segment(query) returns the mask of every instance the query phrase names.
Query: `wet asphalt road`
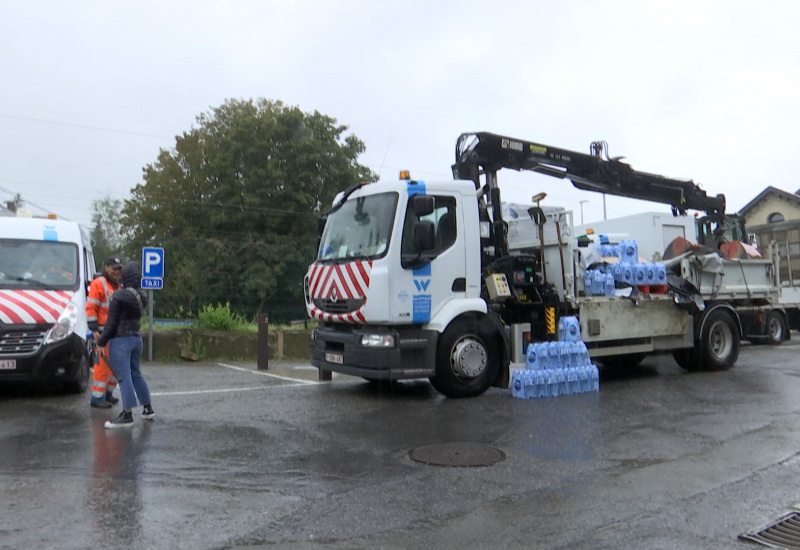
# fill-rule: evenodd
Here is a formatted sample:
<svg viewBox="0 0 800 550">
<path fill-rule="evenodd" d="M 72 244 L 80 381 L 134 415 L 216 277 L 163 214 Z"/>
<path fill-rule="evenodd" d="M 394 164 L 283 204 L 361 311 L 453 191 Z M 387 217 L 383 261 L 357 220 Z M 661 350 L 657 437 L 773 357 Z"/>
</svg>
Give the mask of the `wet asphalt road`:
<svg viewBox="0 0 800 550">
<path fill-rule="evenodd" d="M 800 501 L 800 347 L 792 342 L 779 348 L 744 346 L 737 367 L 727 372 L 686 374 L 668 357 L 650 358 L 628 373 L 602 371 L 600 392 L 541 400 L 519 400 L 496 388 L 476 399 L 448 401 L 423 381 L 381 387 L 336 374 L 332 383 L 316 383 L 316 370 L 289 363 L 274 363 L 269 373 L 255 371 L 255 363 L 147 364 L 145 368 L 157 415 L 153 423 L 142 420 L 138 409 L 133 430 L 105 431 L 103 422 L 118 413 L 88 408 L 88 396 L 41 395 L 16 387 L 0 388 L 0 548 L 155 548 L 159 549 L 270 548 L 615 548 L 758 548 L 736 536 L 780 517 Z M 494 446 L 508 455 L 504 461 L 482 468 L 444 468 L 420 464 L 407 457 L 410 448 L 441 442 L 472 442 Z"/>
</svg>

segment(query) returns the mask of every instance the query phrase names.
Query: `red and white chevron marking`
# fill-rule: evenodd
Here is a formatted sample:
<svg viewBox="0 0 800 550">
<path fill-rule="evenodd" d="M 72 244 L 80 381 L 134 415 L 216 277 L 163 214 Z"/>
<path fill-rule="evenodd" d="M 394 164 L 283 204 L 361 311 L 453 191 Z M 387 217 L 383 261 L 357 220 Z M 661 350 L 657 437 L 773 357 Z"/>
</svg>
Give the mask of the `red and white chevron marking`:
<svg viewBox="0 0 800 550">
<path fill-rule="evenodd" d="M 64 310 L 75 292 L 63 291 L 25 290 L 0 290 L 0 321 L 5 324 L 52 324 L 56 322 L 59 316 Z"/>
<path fill-rule="evenodd" d="M 309 283 L 309 296 L 313 298 L 332 299 L 348 299 L 364 297 L 369 286 L 372 261 L 359 261 L 340 265 L 331 265 L 313 264 L 308 271 Z M 358 324 L 366 324 L 362 311 L 363 307 L 356 311 L 345 314 L 332 314 L 321 311 L 312 304 L 309 312 L 311 317 L 318 320 Z"/>
</svg>

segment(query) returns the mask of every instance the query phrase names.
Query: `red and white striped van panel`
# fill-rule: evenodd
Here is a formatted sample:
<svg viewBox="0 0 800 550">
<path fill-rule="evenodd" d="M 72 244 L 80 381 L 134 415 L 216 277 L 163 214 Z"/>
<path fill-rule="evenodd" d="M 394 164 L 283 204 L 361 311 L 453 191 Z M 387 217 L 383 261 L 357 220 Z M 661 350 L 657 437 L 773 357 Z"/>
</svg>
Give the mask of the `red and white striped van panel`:
<svg viewBox="0 0 800 550">
<path fill-rule="evenodd" d="M 339 265 L 331 265 L 313 264 L 309 270 L 309 296 L 313 298 L 334 300 L 360 298 L 365 298 L 369 286 L 372 261 L 358 261 Z M 309 312 L 311 317 L 318 320 L 358 324 L 365 324 L 366 320 L 363 314 L 363 308 L 366 304 L 366 299 L 360 309 L 344 314 L 333 314 L 322 311 L 312 303 Z"/>
<path fill-rule="evenodd" d="M 0 290 L 0 320 L 4 324 L 54 324 L 73 297 L 74 292 L 68 291 L 36 290 Z"/>
</svg>

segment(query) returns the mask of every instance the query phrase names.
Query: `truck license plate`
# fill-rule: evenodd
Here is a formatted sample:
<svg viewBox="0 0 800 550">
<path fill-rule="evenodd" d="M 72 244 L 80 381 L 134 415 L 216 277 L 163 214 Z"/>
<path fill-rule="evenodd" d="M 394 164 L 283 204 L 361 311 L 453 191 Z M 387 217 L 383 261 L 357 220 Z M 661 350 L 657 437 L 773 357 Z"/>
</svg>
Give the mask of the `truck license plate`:
<svg viewBox="0 0 800 550">
<path fill-rule="evenodd" d="M 0 370 L 11 370 L 16 369 L 16 360 L 0 360 Z"/>
<path fill-rule="evenodd" d="M 330 353 L 326 353 L 325 356 L 326 361 L 333 363 L 342 364 L 343 364 L 343 355 L 341 354 Z"/>
</svg>

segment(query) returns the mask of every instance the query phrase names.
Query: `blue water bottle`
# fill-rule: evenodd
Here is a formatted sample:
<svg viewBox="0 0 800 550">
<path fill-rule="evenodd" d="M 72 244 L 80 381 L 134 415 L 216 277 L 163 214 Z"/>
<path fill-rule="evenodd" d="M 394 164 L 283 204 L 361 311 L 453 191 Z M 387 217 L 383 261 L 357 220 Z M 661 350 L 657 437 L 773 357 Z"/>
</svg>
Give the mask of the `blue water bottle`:
<svg viewBox="0 0 800 550">
<path fill-rule="evenodd" d="M 567 326 L 569 341 L 575 342 L 580 341 L 581 336 L 580 327 L 580 323 L 578 318 L 574 316 L 570 316 L 568 319 L 568 324 Z"/>
<path fill-rule="evenodd" d="M 556 372 L 557 379 L 558 381 L 559 395 L 568 395 L 566 368 L 559 368 Z"/>
<path fill-rule="evenodd" d="M 633 268 L 634 264 L 628 263 L 623 263 L 620 268 L 621 272 L 621 280 L 626 283 L 631 285 L 635 284 L 635 276 Z"/>
<path fill-rule="evenodd" d="M 629 240 L 620 242 L 619 250 L 619 254 L 620 262 L 627 263 L 634 263 L 638 262 L 638 248 L 636 242 L 632 240 Z"/>
<path fill-rule="evenodd" d="M 529 371 L 525 370 L 521 374 L 523 382 L 523 397 L 527 399 L 531 398 L 533 395 L 533 371 Z"/>
<path fill-rule="evenodd" d="M 598 270 L 593 270 L 592 279 L 592 296 L 601 296 L 604 292 L 604 277 L 602 273 Z"/>
<path fill-rule="evenodd" d="M 559 393 L 558 377 L 557 376 L 556 369 L 551 369 L 547 371 L 547 377 L 548 397 L 558 397 Z"/>
<path fill-rule="evenodd" d="M 534 370 L 539 368 L 537 362 L 536 346 L 532 342 L 527 346 L 526 359 L 526 369 L 530 370 Z"/>
<path fill-rule="evenodd" d="M 550 367 L 550 363 L 549 350 L 546 342 L 540 342 L 535 344 L 536 348 L 537 359 L 538 369 L 547 369 Z"/>
<path fill-rule="evenodd" d="M 579 379 L 579 391 L 582 393 L 591 391 L 590 368 L 586 365 L 579 367 L 579 373 L 578 371 Z"/>
<path fill-rule="evenodd" d="M 615 287 L 614 276 L 610 273 L 604 274 L 604 296 L 609 297 L 614 296 Z"/>
<path fill-rule="evenodd" d="M 551 363 L 555 369 L 561 368 L 563 365 L 563 346 L 564 342 L 555 341 L 555 342 L 549 342 Z"/>
<path fill-rule="evenodd" d="M 645 284 L 649 285 L 653 285 L 658 284 L 657 281 L 658 280 L 655 263 L 649 262 L 645 264 L 645 278 L 646 282 Z"/>
<path fill-rule="evenodd" d="M 645 265 L 637 262 L 634 266 L 634 285 L 640 286 L 648 284 L 646 281 L 646 274 Z"/>
<path fill-rule="evenodd" d="M 534 396 L 537 398 L 543 398 L 548 396 L 547 375 L 547 371 L 536 371 L 536 376 L 534 379 Z"/>
<path fill-rule="evenodd" d="M 666 265 L 662 262 L 656 262 L 656 281 L 654 284 L 660 285 L 664 285 L 668 284 L 667 279 L 667 274 Z"/>
<path fill-rule="evenodd" d="M 611 271 L 615 281 L 622 281 L 623 279 L 622 272 L 623 274 L 623 267 L 621 263 L 612 264 Z"/>
<path fill-rule="evenodd" d="M 519 398 L 524 398 L 523 373 L 525 372 L 521 370 L 515 370 L 512 372 L 511 383 L 511 393 L 512 397 Z"/>
<path fill-rule="evenodd" d="M 567 375 L 567 394 L 574 394 L 579 393 L 578 376 L 579 367 L 571 367 L 566 369 Z"/>
<path fill-rule="evenodd" d="M 599 370 L 595 365 L 591 365 L 589 370 L 590 376 L 591 387 L 590 391 L 599 391 Z"/>
<path fill-rule="evenodd" d="M 589 365 L 591 361 L 585 343 L 581 341 L 582 342 L 577 342 L 577 361 L 580 366 L 585 366 Z"/>
</svg>

